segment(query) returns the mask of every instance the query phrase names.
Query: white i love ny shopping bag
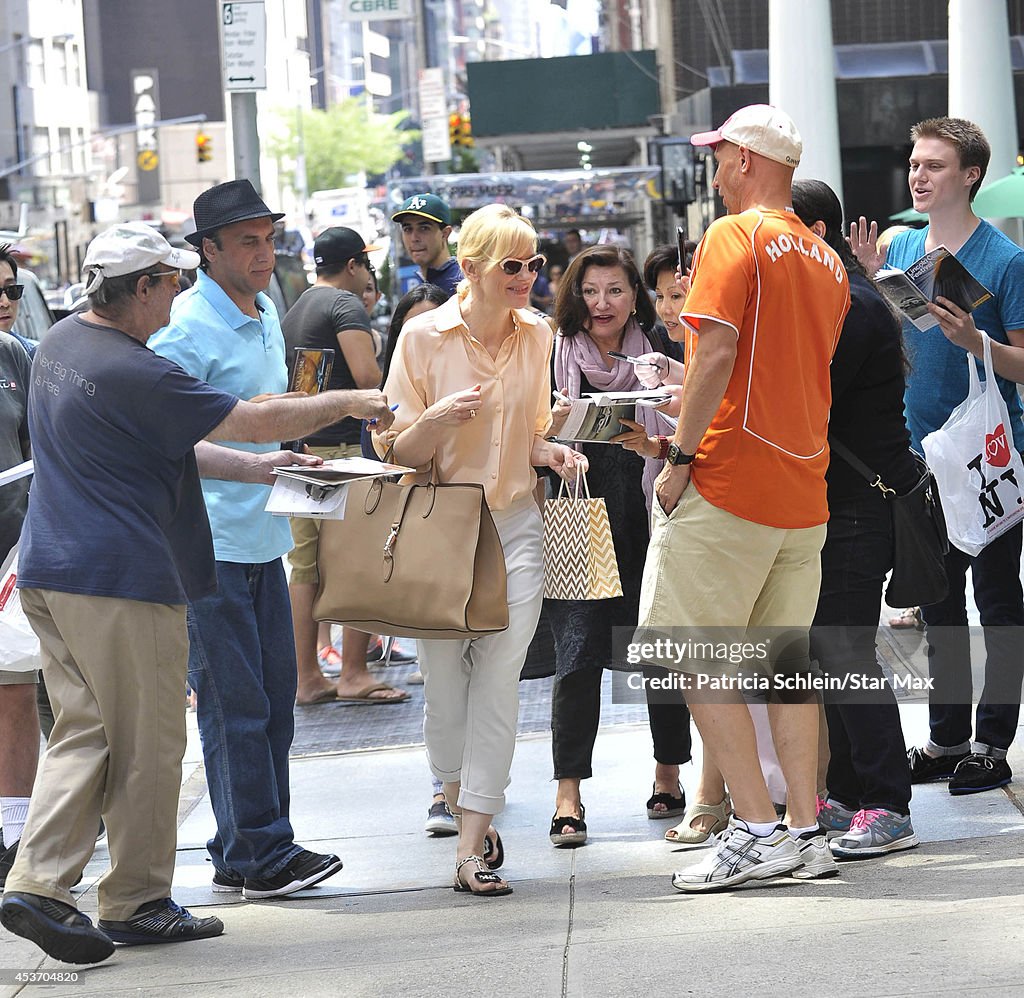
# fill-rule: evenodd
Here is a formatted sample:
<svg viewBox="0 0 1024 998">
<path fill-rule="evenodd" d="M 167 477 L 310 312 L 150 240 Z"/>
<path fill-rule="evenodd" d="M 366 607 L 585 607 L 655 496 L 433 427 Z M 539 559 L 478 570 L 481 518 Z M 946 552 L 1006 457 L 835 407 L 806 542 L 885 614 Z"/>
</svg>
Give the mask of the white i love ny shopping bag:
<svg viewBox="0 0 1024 998">
<path fill-rule="evenodd" d="M 950 542 L 970 556 L 976 556 L 987 544 L 1024 519 L 1024 465 L 1014 445 L 1007 408 L 995 379 L 990 337 L 982 331 L 984 346 L 985 384 L 980 385 L 974 357 L 968 353 L 970 387 L 966 399 L 955 409 L 942 427 L 925 437 L 922 443 L 928 463 L 937 482 Z"/>
</svg>

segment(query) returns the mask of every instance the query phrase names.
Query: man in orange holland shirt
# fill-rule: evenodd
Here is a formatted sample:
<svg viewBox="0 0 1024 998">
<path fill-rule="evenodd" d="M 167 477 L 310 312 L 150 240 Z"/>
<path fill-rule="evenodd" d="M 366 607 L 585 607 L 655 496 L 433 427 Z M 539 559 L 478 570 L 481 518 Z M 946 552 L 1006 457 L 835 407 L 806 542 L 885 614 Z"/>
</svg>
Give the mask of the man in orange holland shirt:
<svg viewBox="0 0 1024 998">
<path fill-rule="evenodd" d="M 747 628 L 792 629 L 800 638 L 771 663 L 769 712 L 773 737 L 789 790 L 788 826 L 779 823 L 759 766 L 754 730 L 744 698 L 744 679 L 733 685 L 697 657 L 679 662 L 688 702 L 712 762 L 721 770 L 733 799 L 735 822 L 701 862 L 674 875 L 673 886 L 686 893 L 728 889 L 746 881 L 788 874 L 821 877 L 836 871 L 815 817 L 818 707 L 808 681 L 814 672 L 804 640 L 815 611 L 820 583 L 819 553 L 826 535 L 827 426 L 831 396 L 828 366 L 849 304 L 848 280 L 838 257 L 800 222 L 791 208 L 791 180 L 803 150 L 800 135 L 790 117 L 775 107 L 755 105 L 740 109 L 717 130 L 692 136 L 693 145 L 715 147 L 715 184 L 730 214 L 711 225 L 696 252 L 683 318 L 696 332 L 696 344 L 688 361 L 677 431 L 655 488 L 652 534 L 641 596 L 640 625 L 683 641 L 700 631 L 700 640 L 722 627 L 753 635 Z M 775 682 L 783 676 L 800 681 L 796 690 Z"/>
</svg>

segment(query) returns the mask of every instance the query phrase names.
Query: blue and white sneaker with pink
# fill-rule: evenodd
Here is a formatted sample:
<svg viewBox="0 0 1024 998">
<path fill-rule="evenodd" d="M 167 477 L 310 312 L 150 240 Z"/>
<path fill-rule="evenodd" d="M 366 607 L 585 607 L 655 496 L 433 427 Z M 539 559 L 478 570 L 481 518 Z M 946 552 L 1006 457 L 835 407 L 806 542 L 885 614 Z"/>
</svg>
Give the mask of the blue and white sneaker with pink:
<svg viewBox="0 0 1024 998">
<path fill-rule="evenodd" d="M 831 841 L 832 852 L 835 857 L 849 859 L 875 856 L 916 847 L 919 843 L 909 816 L 885 809 L 862 809 L 853 816 L 849 831 Z"/>
</svg>

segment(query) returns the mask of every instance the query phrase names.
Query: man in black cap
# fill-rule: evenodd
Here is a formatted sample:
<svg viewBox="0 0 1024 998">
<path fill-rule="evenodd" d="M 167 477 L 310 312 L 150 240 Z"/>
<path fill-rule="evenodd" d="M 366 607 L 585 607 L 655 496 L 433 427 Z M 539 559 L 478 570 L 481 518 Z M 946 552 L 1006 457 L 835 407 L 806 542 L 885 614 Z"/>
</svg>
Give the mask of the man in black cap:
<svg viewBox="0 0 1024 998">
<path fill-rule="evenodd" d="M 369 318 L 360 297 L 373 271 L 368 254 L 377 246 L 367 246 L 359 233 L 348 227 L 330 227 L 322 232 L 313 246 L 317 278 L 312 288 L 303 293 L 282 322 L 289 355 L 297 348 L 332 349 L 335 355 L 328 388 L 376 388 L 381 376 L 376 357 Z M 337 699 L 376 703 L 396 703 L 408 699 L 408 694 L 372 679 L 366 665 L 370 634 L 350 628 L 343 628 L 341 672 L 336 685 L 329 683 L 320 670 L 317 653 L 328 664 L 335 664 L 339 656 L 330 641 L 330 623 L 318 625 L 311 615 L 318 584 L 317 559 L 320 520 L 296 517 L 290 521 L 294 545 L 288 556 L 291 564 L 290 591 L 298 670 L 297 704 L 319 704 Z M 325 459 L 360 456 L 361 421 L 349 417 L 305 439 L 312 452 Z"/>
<path fill-rule="evenodd" d="M 418 283 L 430 283 L 442 288 L 449 296 L 453 295 L 463 276 L 456 259 L 450 252 L 448 241 L 452 231 L 450 209 L 446 202 L 434 194 L 423 193 L 410 196 L 391 218 L 401 226 L 403 243 L 407 254 L 419 268 Z"/>
<path fill-rule="evenodd" d="M 189 684 L 198 697 L 197 711 L 217 832 L 208 844 L 214 865 L 213 890 L 242 893 L 249 899 L 281 897 L 314 885 L 342 869 L 339 857 L 308 852 L 295 843 L 289 816 L 288 752 L 293 738 L 296 664 L 287 585 L 281 558 L 293 545 L 287 521 L 265 512 L 268 486 L 237 481 L 206 479 L 203 489 L 214 538 L 218 592 L 189 603 Z M 203 192 L 193 205 L 197 231 L 188 237 L 203 258 L 196 286 L 176 298 L 169 325 L 150 340 L 151 347 L 201 379 L 243 398 L 286 391 L 288 378 L 284 340 L 275 307 L 265 292 L 274 270 L 274 221 L 281 216 L 268 208 L 247 180 L 236 180 Z M 204 442 L 196 450 L 208 464 L 221 463 L 224 478 L 238 478 L 233 470 L 252 461 L 266 446 L 238 443 L 223 448 Z M 352 408 L 351 416 L 374 418 L 381 408 L 379 391 L 355 392 L 366 404 Z"/>
</svg>

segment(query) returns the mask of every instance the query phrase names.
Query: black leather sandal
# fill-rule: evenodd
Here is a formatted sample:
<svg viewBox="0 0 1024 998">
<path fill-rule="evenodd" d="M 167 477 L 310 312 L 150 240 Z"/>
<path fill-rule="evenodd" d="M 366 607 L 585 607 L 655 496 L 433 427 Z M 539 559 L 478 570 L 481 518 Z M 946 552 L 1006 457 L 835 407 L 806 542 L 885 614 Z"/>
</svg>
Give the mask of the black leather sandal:
<svg viewBox="0 0 1024 998">
<path fill-rule="evenodd" d="M 580 818 L 555 815 L 552 820 L 549 835 L 549 839 L 555 847 L 570 846 L 576 847 L 585 844 L 587 837 L 587 826 L 585 820 L 585 807 L 580 803 Z M 563 833 L 562 829 L 566 826 L 571 826 L 575 830 L 570 833 Z"/>
<path fill-rule="evenodd" d="M 479 884 L 503 883 L 503 878 L 497 874 L 489 871 L 483 857 L 471 855 L 458 862 L 455 869 L 455 880 L 453 886 L 454 892 L 469 894 L 473 896 L 486 898 L 504 896 L 513 893 L 513 888 L 508 885 L 489 891 L 475 891 L 464 883 L 461 879 L 460 872 L 463 866 L 471 862 L 475 863 L 477 869 L 472 875 Z"/>
<path fill-rule="evenodd" d="M 652 793 L 651 797 L 646 804 L 648 818 L 655 819 L 673 818 L 684 813 L 686 809 L 685 794 L 679 784 L 679 796 L 674 795 L 668 792 Z M 665 805 L 665 810 L 655 810 L 658 804 Z"/>
</svg>

